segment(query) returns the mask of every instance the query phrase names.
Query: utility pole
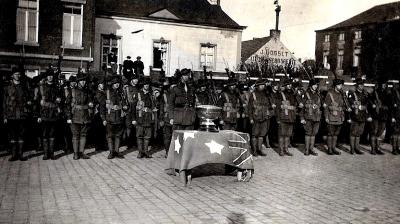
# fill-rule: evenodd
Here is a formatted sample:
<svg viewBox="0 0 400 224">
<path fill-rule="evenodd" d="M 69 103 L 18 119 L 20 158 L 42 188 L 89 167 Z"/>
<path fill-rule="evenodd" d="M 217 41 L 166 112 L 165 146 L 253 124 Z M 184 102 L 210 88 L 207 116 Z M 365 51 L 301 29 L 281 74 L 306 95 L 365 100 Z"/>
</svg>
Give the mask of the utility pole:
<svg viewBox="0 0 400 224">
<path fill-rule="evenodd" d="M 278 31 L 279 31 L 279 15 L 281 11 L 281 5 L 279 4 L 279 0 L 275 0 L 274 3 L 276 6 L 275 13 L 276 11 L 276 23 L 275 30 Z"/>
</svg>

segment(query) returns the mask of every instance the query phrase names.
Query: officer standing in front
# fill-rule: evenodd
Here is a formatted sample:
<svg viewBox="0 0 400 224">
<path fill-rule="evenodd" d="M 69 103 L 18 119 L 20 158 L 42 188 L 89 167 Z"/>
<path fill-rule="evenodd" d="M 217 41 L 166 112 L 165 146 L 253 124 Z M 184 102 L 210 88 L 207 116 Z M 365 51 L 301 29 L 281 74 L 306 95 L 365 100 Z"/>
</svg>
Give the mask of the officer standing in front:
<svg viewBox="0 0 400 224">
<path fill-rule="evenodd" d="M 169 115 L 171 116 L 170 123 L 173 127 L 173 130 L 193 130 L 196 116 L 195 109 L 195 91 L 192 84 L 190 82 L 190 75 L 191 71 L 187 69 L 182 69 L 177 78 L 180 79 L 179 83 L 171 90 L 170 98 L 170 102 Z"/>
</svg>

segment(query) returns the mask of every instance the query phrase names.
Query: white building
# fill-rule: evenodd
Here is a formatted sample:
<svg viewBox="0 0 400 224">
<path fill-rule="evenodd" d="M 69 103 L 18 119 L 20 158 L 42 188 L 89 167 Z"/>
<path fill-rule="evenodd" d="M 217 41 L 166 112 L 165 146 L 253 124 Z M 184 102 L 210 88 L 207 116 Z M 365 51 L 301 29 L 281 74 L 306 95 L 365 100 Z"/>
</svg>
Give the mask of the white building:
<svg viewBox="0 0 400 224">
<path fill-rule="evenodd" d="M 94 61 L 93 70 L 101 70 L 102 64 L 107 62 L 107 55 L 110 51 L 114 51 L 118 57 L 119 65 L 130 55 L 134 61 L 140 55 L 145 66 L 145 75 L 150 74 L 150 66 L 157 70 L 163 68 L 168 76 L 173 75 L 176 69 L 189 68 L 200 71 L 205 64 L 209 69 L 218 72 L 223 72 L 226 67 L 233 68 L 240 64 L 242 32 L 245 27 L 239 25 L 228 16 L 221 8 L 219 1 L 195 0 L 119 0 L 117 5 L 116 0 L 96 0 L 96 7 Z"/>
</svg>

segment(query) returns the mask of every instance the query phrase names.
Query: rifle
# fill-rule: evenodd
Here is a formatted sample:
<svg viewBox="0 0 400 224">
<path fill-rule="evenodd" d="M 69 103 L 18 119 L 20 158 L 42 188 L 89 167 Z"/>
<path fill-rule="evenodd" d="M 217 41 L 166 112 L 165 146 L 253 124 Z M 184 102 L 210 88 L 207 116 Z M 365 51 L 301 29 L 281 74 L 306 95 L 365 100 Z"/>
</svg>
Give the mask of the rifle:
<svg viewBox="0 0 400 224">
<path fill-rule="evenodd" d="M 209 98 L 209 99 L 213 105 L 216 105 L 218 100 L 216 97 L 217 94 L 213 80 L 212 73 L 211 71 L 209 72 L 210 76 L 210 80 L 208 80 L 207 73 L 207 71 L 206 66 L 203 66 L 204 79 L 206 80 L 207 86 L 210 90 L 211 91 L 207 91 Z"/>
</svg>

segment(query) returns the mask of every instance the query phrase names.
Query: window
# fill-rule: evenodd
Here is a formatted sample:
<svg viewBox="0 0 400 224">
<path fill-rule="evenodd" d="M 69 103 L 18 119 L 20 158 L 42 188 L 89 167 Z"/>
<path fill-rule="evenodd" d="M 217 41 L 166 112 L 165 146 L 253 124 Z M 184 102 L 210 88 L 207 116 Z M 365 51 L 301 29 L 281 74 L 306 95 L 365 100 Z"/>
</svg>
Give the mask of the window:
<svg viewBox="0 0 400 224">
<path fill-rule="evenodd" d="M 337 59 L 337 68 L 338 70 L 342 70 L 343 68 L 344 50 L 343 52 L 343 50 L 339 50 L 338 52 Z"/>
<path fill-rule="evenodd" d="M 117 64 L 120 64 L 120 58 L 119 56 L 121 44 L 121 38 L 114 35 L 103 35 L 102 38 L 102 46 L 101 59 L 101 63 L 102 67 L 105 66 L 110 66 L 109 58 L 110 53 L 113 52 L 116 58 Z"/>
<path fill-rule="evenodd" d="M 360 31 L 355 31 L 355 39 L 357 40 L 362 39 L 362 31 L 358 30 Z"/>
<path fill-rule="evenodd" d="M 340 33 L 339 36 L 339 41 L 344 41 L 345 39 L 345 34 L 344 33 Z"/>
<path fill-rule="evenodd" d="M 38 43 L 38 31 L 39 9 L 39 0 L 19 0 L 18 3 L 16 22 L 17 43 Z"/>
<path fill-rule="evenodd" d="M 353 67 L 359 67 L 360 63 L 360 58 L 361 50 L 359 49 L 355 49 L 353 55 Z"/>
<path fill-rule="evenodd" d="M 168 75 L 169 61 L 169 48 L 170 44 L 169 41 L 165 41 L 162 37 L 160 40 L 155 40 L 153 43 L 153 68 L 157 69 L 161 69 L 168 72 L 167 73 Z"/>
<path fill-rule="evenodd" d="M 327 51 L 326 50 L 323 54 L 323 62 L 324 68 L 329 69 L 330 69 L 329 61 L 328 60 L 329 52 Z"/>
<path fill-rule="evenodd" d="M 325 42 L 330 42 L 330 35 L 328 34 L 329 35 L 325 35 L 324 43 Z"/>
<path fill-rule="evenodd" d="M 200 68 L 202 68 L 205 66 L 209 69 L 215 69 L 215 61 L 216 45 L 215 45 L 208 43 L 206 44 L 201 44 L 200 55 Z"/>
<path fill-rule="evenodd" d="M 82 39 L 83 17 L 83 5 L 81 4 L 69 4 L 71 3 L 64 5 L 63 22 L 63 46 L 64 46 L 68 48 L 78 48 L 82 47 Z"/>
</svg>

